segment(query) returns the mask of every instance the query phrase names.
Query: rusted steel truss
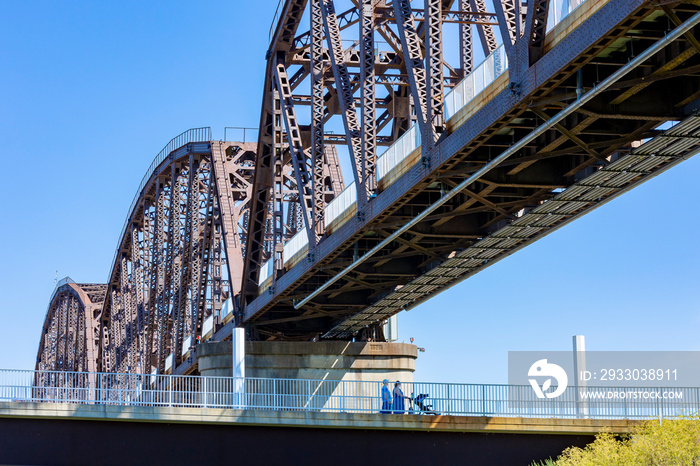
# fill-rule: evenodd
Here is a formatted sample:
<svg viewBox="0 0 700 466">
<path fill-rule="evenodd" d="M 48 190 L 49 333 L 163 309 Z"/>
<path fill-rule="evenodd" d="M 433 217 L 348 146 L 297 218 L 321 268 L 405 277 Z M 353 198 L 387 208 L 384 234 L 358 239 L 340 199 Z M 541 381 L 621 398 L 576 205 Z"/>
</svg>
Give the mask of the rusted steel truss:
<svg viewBox="0 0 700 466">
<path fill-rule="evenodd" d="M 263 97 L 256 165 L 252 192 L 250 233 L 244 263 L 243 295 L 248 303 L 257 297 L 261 269 L 270 256 L 264 246 L 265 239 L 273 233 L 275 212 L 269 208 L 275 176 L 274 164 L 277 139 L 291 140 L 291 151 L 299 162 L 299 184 L 304 186 L 302 195 L 314 199 L 307 207 L 310 233 L 309 255 L 313 256 L 316 245 L 326 237 L 324 213 L 328 198 L 322 203 L 323 166 L 320 155 L 328 144 L 345 144 L 357 194 L 357 220 L 362 223 L 369 200 L 377 195 L 376 161 L 379 147 L 390 145 L 405 133 L 414 121 L 418 121 L 426 148 L 432 146 L 444 129 L 444 88 L 454 86 L 472 66 L 473 52 L 471 30 L 476 26 L 484 53 L 489 54 L 497 46 L 493 28 L 496 24 L 496 12 L 488 12 L 482 1 L 429 0 L 423 8 L 414 9 L 409 1 L 399 0 L 389 3 L 382 0 L 342 1 L 326 0 L 288 0 L 284 5 L 267 55 L 268 61 Z M 462 47 L 460 62 L 451 65 L 442 55 L 443 27 L 447 23 L 459 23 Z M 294 106 L 296 126 L 292 128 L 275 122 L 277 117 L 287 115 Z M 285 85 L 280 87 L 279 74 L 285 72 Z M 300 23 L 307 16 L 309 25 Z M 309 162 L 302 167 L 301 160 Z"/>
<path fill-rule="evenodd" d="M 235 313 L 242 275 L 242 264 L 249 213 L 248 203 L 255 155 L 252 143 L 226 143 L 204 140 L 202 131 L 193 135 L 184 133 L 173 141 L 156 161 L 145 178 L 129 213 L 115 257 L 100 320 L 101 338 L 98 369 L 105 372 L 164 373 L 180 364 L 197 337 L 201 337 L 203 321 L 213 315 L 215 325 L 220 323 L 222 305 L 229 297 Z M 177 147 L 186 134 L 188 143 Z"/>
<path fill-rule="evenodd" d="M 125 373 L 165 373 L 192 369 L 190 349 L 200 337 L 211 338 L 225 323 L 240 324 L 240 296 L 243 280 L 243 260 L 250 221 L 250 199 L 256 156 L 254 143 L 211 141 L 208 128 L 191 130 L 172 140 L 156 159 L 145 177 L 133 202 L 115 256 L 104 302 L 100 307 L 99 328 L 101 334 L 97 367 L 99 371 Z M 309 222 L 303 215 L 312 212 L 308 170 L 310 163 L 307 152 L 301 150 L 293 107 L 283 101 L 287 76 L 282 68 L 276 71 L 279 102 L 275 130 L 278 134 L 275 162 L 276 178 L 267 210 L 276 214 L 274 230 L 270 221 L 263 246 L 269 258 Z M 336 155 L 333 146 L 324 150 L 323 171 L 324 203 L 343 188 Z M 282 124 L 293 134 L 289 139 L 283 139 Z"/>
<path fill-rule="evenodd" d="M 65 397 L 65 392 L 56 392 L 57 387 L 81 389 L 73 392 L 87 399 L 94 399 L 95 390 L 99 385 L 94 373 L 98 371 L 98 357 L 101 333 L 100 319 L 107 288 L 105 284 L 77 284 L 68 277 L 58 283 L 50 300 L 40 339 L 35 369 L 43 372 L 35 374 L 32 397 L 39 399 L 48 399 Z M 90 372 L 88 377 L 65 377 L 60 372 Z"/>
<path fill-rule="evenodd" d="M 105 372 L 163 373 L 181 363 L 195 339 L 201 336 L 203 321 L 210 316 L 220 320 L 223 303 L 231 297 L 233 309 L 237 309 L 236 296 L 240 289 L 242 261 L 248 218 L 248 203 L 255 153 L 252 144 L 200 141 L 195 139 L 171 151 L 146 177 L 129 213 L 115 257 L 101 319 L 103 332 L 100 357 L 100 369 Z"/>
<path fill-rule="evenodd" d="M 59 282 L 50 300 L 41 335 L 35 369 L 39 371 L 60 371 L 97 372 L 97 356 L 100 337 L 99 332 L 100 315 L 106 292 L 106 285 L 94 284 L 77 284 L 68 278 Z M 48 383 L 47 379 L 38 384 Z"/>
<path fill-rule="evenodd" d="M 681 161 L 697 149 L 692 117 L 700 99 L 699 46 L 692 31 L 668 45 L 596 97 L 532 138 L 506 160 L 498 164 L 443 205 L 396 237 L 395 233 L 438 199 L 597 85 L 700 10 L 696 2 L 669 2 L 662 6 L 641 0 L 612 0 L 603 5 L 589 3 L 572 13 L 578 27 L 566 29 L 566 25 L 546 31 L 552 1 L 502 0 L 488 13 L 482 0 L 446 1 L 425 0 L 423 9 L 405 0 L 346 3 L 321 1 L 326 12 L 343 11 L 325 32 L 328 48 L 309 55 L 300 24 L 278 26 L 278 31 L 294 30 L 298 40 L 286 44 L 279 34 L 269 47 L 277 62 L 285 62 L 289 73 L 298 76 L 292 89 L 297 103 L 307 101 L 301 89 L 308 73 L 323 77 L 323 85 L 312 89 L 319 96 L 323 87 L 323 106 L 314 109 L 326 128 L 336 118 L 377 114 L 375 132 L 361 124 L 344 124 L 345 135 L 326 136 L 323 141 L 350 145 L 359 135 L 361 151 L 351 150 L 356 182 L 373 178 L 362 163 L 362 154 L 380 154 L 378 141 L 392 143 L 416 121 L 422 137 L 419 158 L 400 168 L 389 180 L 380 180 L 369 198 L 358 192 L 357 215 L 320 236 L 307 261 L 277 271 L 277 287 L 260 292 L 254 270 L 266 257 L 256 252 L 254 241 L 264 233 L 251 229 L 245 263 L 251 279 L 244 285 L 244 322 L 262 339 L 356 338 L 391 315 L 417 304 Z M 449 88 L 476 67 L 474 38 L 488 54 L 504 43 L 509 68 L 489 88 L 489 97 L 477 99 L 456 115 L 444 115 L 443 87 Z M 664 157 L 637 149 L 641 141 L 655 137 L 664 142 Z M 459 45 L 458 63 L 448 63 L 441 48 L 448 39 Z M 459 36 L 447 38 L 442 25 L 460 11 Z M 687 133 L 664 133 L 663 122 L 681 122 L 689 128 Z M 373 60 L 368 55 L 371 25 L 377 38 Z M 496 55 L 492 65 L 501 70 L 506 63 Z M 352 265 L 369 252 L 373 255 L 359 266 Z M 560 206 L 542 218 L 543 207 Z M 373 250 L 388 237 L 394 238 L 378 251 Z M 668 143 L 674 138 L 685 141 L 683 147 Z M 611 180 L 604 185 L 594 182 L 596 176 Z"/>
</svg>

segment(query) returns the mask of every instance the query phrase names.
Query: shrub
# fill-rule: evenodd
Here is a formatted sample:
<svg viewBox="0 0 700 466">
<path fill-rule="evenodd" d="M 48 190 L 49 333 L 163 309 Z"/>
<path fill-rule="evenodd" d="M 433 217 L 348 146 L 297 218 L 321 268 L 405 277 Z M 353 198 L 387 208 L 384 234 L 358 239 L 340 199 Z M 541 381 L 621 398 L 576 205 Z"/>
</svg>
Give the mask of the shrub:
<svg viewBox="0 0 700 466">
<path fill-rule="evenodd" d="M 535 462 L 530 466 L 623 466 L 632 465 L 655 466 L 700 466 L 700 416 L 690 416 L 681 418 L 664 420 L 661 424 L 658 420 L 646 421 L 636 427 L 630 435 L 616 436 L 609 432 L 602 432 L 596 435 L 595 441 L 583 448 L 571 447 L 565 450 L 555 461 Z"/>
</svg>

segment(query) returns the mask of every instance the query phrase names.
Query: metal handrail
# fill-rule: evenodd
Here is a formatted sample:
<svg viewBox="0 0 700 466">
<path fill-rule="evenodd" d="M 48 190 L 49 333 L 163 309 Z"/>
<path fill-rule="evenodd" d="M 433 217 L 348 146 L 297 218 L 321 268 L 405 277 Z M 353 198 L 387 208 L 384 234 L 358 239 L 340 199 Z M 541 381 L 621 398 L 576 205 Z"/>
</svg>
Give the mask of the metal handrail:
<svg viewBox="0 0 700 466">
<path fill-rule="evenodd" d="M 242 130 L 243 132 L 243 138 L 242 142 L 245 143 L 247 142 L 246 137 L 246 132 L 247 130 L 251 130 L 257 132 L 259 131 L 259 128 L 247 127 L 227 126 L 225 127 L 224 128 L 224 141 L 229 141 L 228 137 L 227 136 L 227 130 L 231 129 L 234 130 Z M 256 141 L 251 141 L 254 142 Z"/>
<path fill-rule="evenodd" d="M 211 377 L 195 376 L 14 370 L 0 370 L 0 402 L 25 402 L 144 406 L 209 407 L 256 410 L 277 410 L 311 412 L 381 413 L 387 410 L 381 403 L 381 382 L 351 380 Z M 700 387 L 671 388 L 649 387 L 570 387 L 557 399 L 539 399 L 531 386 L 524 385 L 403 382 L 404 406 L 392 405 L 390 411 L 396 414 L 519 417 L 627 419 L 666 418 L 700 412 Z M 589 393 L 617 393 L 616 397 L 582 398 L 583 389 Z M 674 396 L 662 398 L 663 392 Z"/>
<path fill-rule="evenodd" d="M 192 128 L 182 133 L 170 140 L 160 152 L 156 155 L 141 181 L 128 210 L 127 217 L 122 228 L 118 243 L 116 247 L 109 276 L 107 282 L 111 281 L 116 263 L 117 257 L 123 241 L 126 230 L 137 202 L 142 195 L 142 191 L 151 177 L 157 167 L 175 150 L 187 144 L 212 140 L 212 132 L 210 127 L 202 127 L 198 128 Z"/>
</svg>

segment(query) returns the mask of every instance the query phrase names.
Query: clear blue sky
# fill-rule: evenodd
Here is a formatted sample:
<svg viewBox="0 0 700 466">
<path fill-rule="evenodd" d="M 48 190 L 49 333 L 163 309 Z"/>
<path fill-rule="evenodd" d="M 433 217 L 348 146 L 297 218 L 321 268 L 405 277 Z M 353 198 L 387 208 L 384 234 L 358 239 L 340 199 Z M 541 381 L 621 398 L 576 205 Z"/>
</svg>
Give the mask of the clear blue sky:
<svg viewBox="0 0 700 466">
<path fill-rule="evenodd" d="M 57 269 L 59 278 L 69 275 L 78 282 L 105 282 L 128 206 L 150 161 L 170 138 L 191 127 L 212 126 L 216 138 L 222 138 L 224 126 L 257 127 L 269 28 L 278 0 L 248 2 L 134 2 L 3 2 L 0 32 L 0 151 L 5 169 L 1 190 L 0 272 L 0 368 L 33 368 L 41 329 Z M 696 157 L 468 280 L 409 313 L 400 313 L 399 339 L 415 338 L 415 343 L 427 350 L 418 357 L 416 380 L 506 383 L 508 350 L 569 350 L 573 334 L 585 334 L 590 350 L 698 350 L 700 253 L 697 235 L 700 223 L 693 209 L 700 198 L 700 157 Z"/>
</svg>

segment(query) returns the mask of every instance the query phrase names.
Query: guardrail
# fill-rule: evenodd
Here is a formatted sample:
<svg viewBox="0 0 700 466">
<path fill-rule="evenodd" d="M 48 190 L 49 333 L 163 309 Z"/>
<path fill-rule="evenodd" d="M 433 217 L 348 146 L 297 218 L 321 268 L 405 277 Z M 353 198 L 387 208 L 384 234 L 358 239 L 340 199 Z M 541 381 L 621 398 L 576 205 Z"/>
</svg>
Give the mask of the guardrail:
<svg viewBox="0 0 700 466">
<path fill-rule="evenodd" d="M 377 160 L 377 171 L 376 176 L 378 181 L 421 145 L 421 136 L 417 125 L 415 124 L 393 143 Z"/>
<path fill-rule="evenodd" d="M 270 257 L 261 267 L 259 271 L 258 286 L 260 286 L 268 279 L 273 276 L 274 264 L 274 258 Z"/>
<path fill-rule="evenodd" d="M 308 234 L 306 228 L 304 228 L 298 232 L 284 244 L 282 256 L 284 265 L 295 255 L 308 246 Z M 274 258 L 269 258 L 260 268 L 258 280 L 258 286 L 260 286 L 273 275 L 274 269 Z"/>
<path fill-rule="evenodd" d="M 508 69 L 508 63 L 504 45 L 500 45 L 479 65 L 450 91 L 445 96 L 445 116 L 447 120 L 453 117 L 457 112 L 471 101 L 489 85 L 493 82 Z"/>
<path fill-rule="evenodd" d="M 351 183 L 346 186 L 344 190 L 339 193 L 326 207 L 324 213 L 324 225 L 327 227 L 344 212 L 357 202 L 357 189 L 353 180 Z"/>
<path fill-rule="evenodd" d="M 382 409 L 380 396 L 382 384 L 378 382 L 359 381 L 183 376 L 172 375 L 0 370 L 0 402 L 27 402 L 192 407 L 361 413 L 379 413 Z M 402 384 L 405 397 L 403 407 L 391 407 L 390 411 L 400 414 L 569 418 L 666 418 L 700 411 L 700 388 L 634 388 L 588 387 L 588 392 L 618 393 L 615 397 L 602 399 L 582 399 L 582 388 L 570 387 L 557 399 L 539 399 L 530 385 L 463 384 L 406 382 Z M 660 397 L 663 392 L 675 394 L 670 398 Z"/>
<path fill-rule="evenodd" d="M 283 259 L 285 263 L 291 259 L 295 255 L 301 251 L 308 246 L 308 233 L 306 228 L 304 227 L 293 236 L 288 242 L 284 244 L 283 251 Z"/>
</svg>

